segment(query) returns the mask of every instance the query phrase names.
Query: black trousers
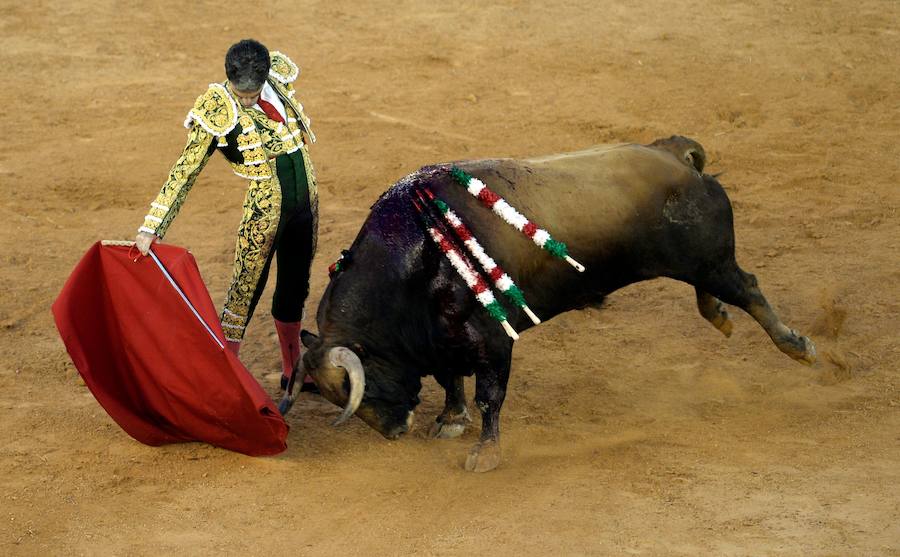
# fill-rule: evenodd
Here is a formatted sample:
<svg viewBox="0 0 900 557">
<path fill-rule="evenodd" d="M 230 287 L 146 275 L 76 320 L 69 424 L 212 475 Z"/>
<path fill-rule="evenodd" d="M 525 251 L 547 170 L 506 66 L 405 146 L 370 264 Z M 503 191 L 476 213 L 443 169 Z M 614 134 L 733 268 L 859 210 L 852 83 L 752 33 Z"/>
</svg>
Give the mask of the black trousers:
<svg viewBox="0 0 900 557">
<path fill-rule="evenodd" d="M 251 300 L 247 320 L 249 322 L 266 284 L 273 256 L 277 259 L 276 281 L 272 307 L 272 314 L 275 319 L 286 322 L 296 322 L 301 320 L 303 307 L 309 292 L 310 267 L 313 255 L 313 217 L 310 203 L 309 188 L 306 171 L 301 153 L 297 152 L 276 157 L 277 175 L 281 186 L 282 200 L 280 218 L 273 247 L 270 252 L 258 284 Z"/>
</svg>

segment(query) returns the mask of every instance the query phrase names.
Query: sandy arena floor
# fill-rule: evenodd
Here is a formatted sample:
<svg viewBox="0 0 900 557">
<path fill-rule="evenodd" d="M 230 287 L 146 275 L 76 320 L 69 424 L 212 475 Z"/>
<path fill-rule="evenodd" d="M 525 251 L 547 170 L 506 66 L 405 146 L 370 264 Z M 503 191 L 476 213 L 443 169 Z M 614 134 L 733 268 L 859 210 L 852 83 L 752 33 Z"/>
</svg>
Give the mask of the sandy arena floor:
<svg viewBox="0 0 900 557">
<path fill-rule="evenodd" d="M 235 4 L 158 2 L 137 9 L 119 1 L 45 1 L 0 4 L 0 120 L 5 138 L 0 159 L 2 198 L 0 345 L 0 555 L 900 555 L 900 218 L 900 77 L 900 4 L 892 1 L 700 1 L 436 2 L 275 2 L 246 15 Z M 275 458 L 251 458 L 199 444 L 152 448 L 134 442 L 111 421 L 80 381 L 53 325 L 49 307 L 78 259 L 98 239 L 131 237 L 184 143 L 183 116 L 208 83 L 222 79 L 222 57 L 229 44 L 249 35 L 291 55 L 304 69 L 297 87 L 320 140 L 312 151 L 321 183 L 321 235 L 308 310 L 312 314 L 327 281 L 326 268 L 352 240 L 372 203 L 389 184 L 424 164 L 464 158 L 540 155 L 611 142 L 646 142 L 678 132 L 703 143 L 734 204 L 739 262 L 756 276 L 784 322 L 815 338 L 821 359 L 809 369 L 782 355 L 747 314 L 735 313 L 735 335 L 726 340 L 697 314 L 690 286 L 663 280 L 633 286 L 611 296 L 607 308 L 563 315 L 524 335 L 517 347 L 503 422 L 504 461 L 495 472 L 477 476 L 461 469 L 465 454 L 477 437 L 478 423 L 457 440 L 431 441 L 424 435 L 443 398 L 429 380 L 414 430 L 402 441 L 387 442 L 357 419 L 337 430 L 328 426 L 340 409 L 305 396 L 290 415 L 289 451 Z M 244 184 L 216 154 L 166 239 L 193 250 L 217 304 L 225 293 Z M 246 365 L 274 396 L 279 355 L 266 295 L 241 352 Z"/>
</svg>

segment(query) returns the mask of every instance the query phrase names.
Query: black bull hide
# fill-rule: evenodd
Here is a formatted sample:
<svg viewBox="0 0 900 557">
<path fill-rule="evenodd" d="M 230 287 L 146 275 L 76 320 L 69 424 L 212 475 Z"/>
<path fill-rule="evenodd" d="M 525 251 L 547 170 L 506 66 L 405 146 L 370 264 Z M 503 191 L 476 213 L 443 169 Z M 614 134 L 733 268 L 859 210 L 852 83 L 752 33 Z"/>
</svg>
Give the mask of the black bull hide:
<svg viewBox="0 0 900 557">
<path fill-rule="evenodd" d="M 482 416 L 482 436 L 467 458 L 466 469 L 482 472 L 496 467 L 500 460 L 499 414 L 507 389 L 513 341 L 486 311 L 428 235 L 412 199 L 425 187 L 452 206 L 482 245 L 522 289 L 532 310 L 544 321 L 566 311 L 600 303 L 605 296 L 627 284 L 667 276 L 694 285 L 700 314 L 728 337 L 733 326 L 722 302 L 739 307 L 754 317 L 781 351 L 802 362 L 811 363 L 816 356 L 812 342 L 784 325 L 769 306 L 752 275 L 741 270 L 735 259 L 732 209 L 724 190 L 714 177 L 703 173 L 704 151 L 697 142 L 676 136 L 647 146 L 629 144 L 597 147 L 585 151 L 526 160 L 484 160 L 460 162 L 455 165 L 477 178 L 555 238 L 567 244 L 570 254 L 587 268 L 583 273 L 545 252 L 482 205 L 449 175 L 450 164 L 426 167 L 396 183 L 375 204 L 344 261 L 326 289 L 317 312 L 318 337 L 305 333 L 303 368 L 312 375 L 326 398 L 346 408 L 345 417 L 353 412 L 389 439 L 408 431 L 424 375 L 433 375 L 446 391 L 446 406 L 431 429 L 436 438 L 460 435 L 469 421 L 461 377 L 476 374 L 475 404 Z M 530 318 L 496 294 L 507 310 L 510 324 L 519 332 L 533 326 Z"/>
</svg>

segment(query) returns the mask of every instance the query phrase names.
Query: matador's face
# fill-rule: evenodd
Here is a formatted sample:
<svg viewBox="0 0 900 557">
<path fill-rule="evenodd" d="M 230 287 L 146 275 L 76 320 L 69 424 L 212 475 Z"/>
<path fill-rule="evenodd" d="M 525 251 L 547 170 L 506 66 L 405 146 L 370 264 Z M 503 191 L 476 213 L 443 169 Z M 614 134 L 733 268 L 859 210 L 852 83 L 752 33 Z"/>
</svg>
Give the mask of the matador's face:
<svg viewBox="0 0 900 557">
<path fill-rule="evenodd" d="M 255 90 L 249 91 L 240 90 L 230 84 L 231 91 L 235 94 L 241 104 L 245 108 L 249 108 L 256 104 L 261 94 L 262 86 Z"/>
</svg>

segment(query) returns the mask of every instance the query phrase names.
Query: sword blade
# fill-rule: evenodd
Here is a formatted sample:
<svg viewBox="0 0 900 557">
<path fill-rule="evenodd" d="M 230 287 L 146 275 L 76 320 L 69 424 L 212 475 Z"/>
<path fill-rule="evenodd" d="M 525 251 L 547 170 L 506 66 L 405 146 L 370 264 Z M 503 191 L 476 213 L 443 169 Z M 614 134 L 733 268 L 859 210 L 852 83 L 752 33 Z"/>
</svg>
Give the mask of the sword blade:
<svg viewBox="0 0 900 557">
<path fill-rule="evenodd" d="M 210 336 L 219 347 L 224 350 L 224 345 L 216 336 L 208 324 L 203 319 L 171 276 L 165 267 L 152 250 L 151 248 L 148 252 L 151 257 L 171 285 L 177 292 L 196 318 L 203 326 Z"/>
</svg>

